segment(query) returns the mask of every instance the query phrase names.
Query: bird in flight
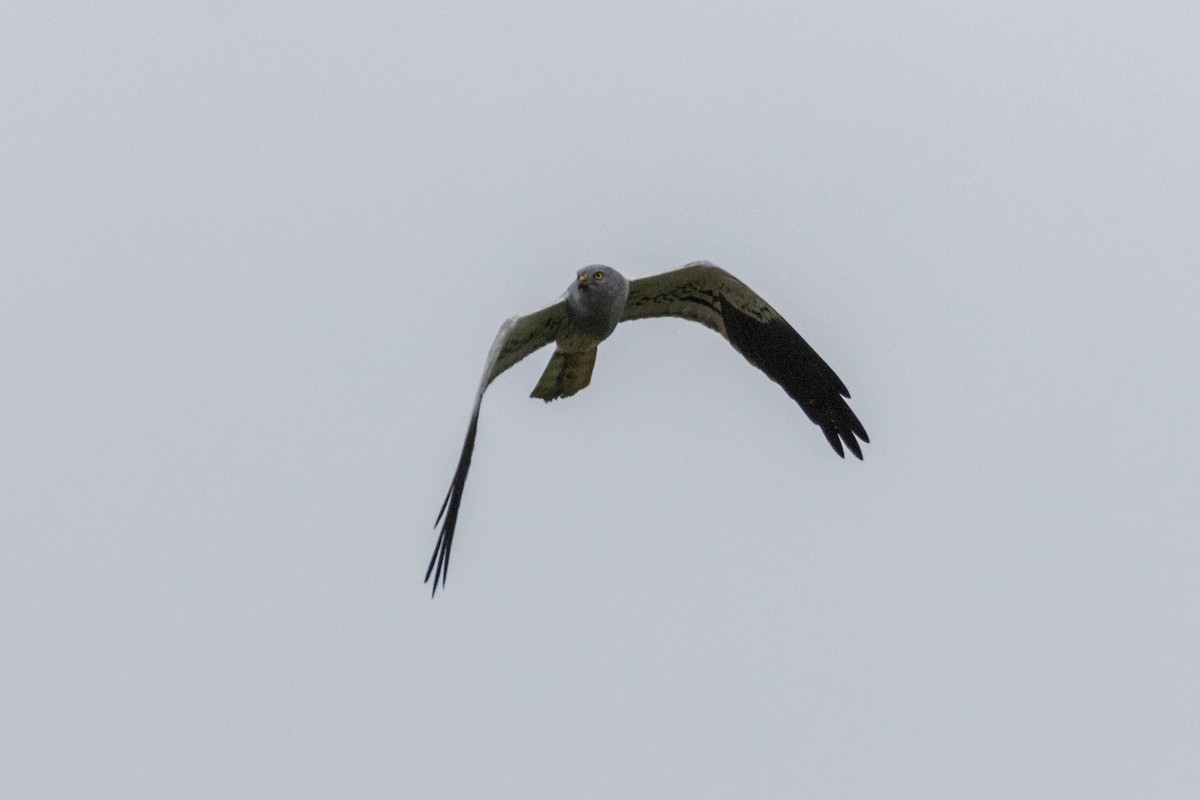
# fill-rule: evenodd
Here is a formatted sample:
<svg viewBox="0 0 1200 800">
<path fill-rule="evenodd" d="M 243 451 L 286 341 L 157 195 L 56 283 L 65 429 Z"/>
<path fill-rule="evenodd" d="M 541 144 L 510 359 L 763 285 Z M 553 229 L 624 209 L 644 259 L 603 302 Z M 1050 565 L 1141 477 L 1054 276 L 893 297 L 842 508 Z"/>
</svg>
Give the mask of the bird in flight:
<svg viewBox="0 0 1200 800">
<path fill-rule="evenodd" d="M 860 441 L 869 442 L 867 432 L 845 400 L 851 396 L 840 378 L 774 308 L 737 278 L 711 263 L 700 261 L 661 274 L 630 280 L 611 267 L 596 264 L 580 270 L 560 301 L 532 314 L 512 317 L 503 323 L 489 352 L 457 468 L 435 524 L 442 526 L 424 581 L 433 580 L 433 595 L 445 581 L 457 518 L 474 447 L 482 398 L 491 381 L 530 354 L 553 341 L 557 347 L 530 396 L 547 401 L 571 396 L 589 385 L 599 344 L 609 337 L 620 322 L 655 317 L 676 317 L 697 322 L 719 333 L 747 360 L 781 386 L 821 430 L 836 453 L 844 459 L 844 448 L 862 460 Z"/>
</svg>

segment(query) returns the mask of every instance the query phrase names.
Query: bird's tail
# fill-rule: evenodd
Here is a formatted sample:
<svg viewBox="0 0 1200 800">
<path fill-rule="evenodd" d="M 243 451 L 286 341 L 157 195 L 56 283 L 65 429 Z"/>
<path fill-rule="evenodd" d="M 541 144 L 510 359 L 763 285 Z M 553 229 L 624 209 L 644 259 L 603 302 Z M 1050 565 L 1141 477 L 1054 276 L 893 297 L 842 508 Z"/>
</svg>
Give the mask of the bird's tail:
<svg viewBox="0 0 1200 800">
<path fill-rule="evenodd" d="M 598 349 L 593 348 L 586 351 L 575 353 L 566 353 L 556 350 L 530 396 L 549 402 L 554 399 L 571 396 L 589 385 Z"/>
</svg>

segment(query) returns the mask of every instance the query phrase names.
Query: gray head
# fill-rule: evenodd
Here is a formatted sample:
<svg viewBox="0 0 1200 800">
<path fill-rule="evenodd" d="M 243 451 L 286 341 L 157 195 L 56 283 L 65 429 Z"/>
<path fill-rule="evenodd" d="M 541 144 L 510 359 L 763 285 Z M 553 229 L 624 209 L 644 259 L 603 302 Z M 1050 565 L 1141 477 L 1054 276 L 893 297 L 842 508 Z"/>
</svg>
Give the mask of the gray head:
<svg viewBox="0 0 1200 800">
<path fill-rule="evenodd" d="M 565 298 L 568 315 L 575 329 L 601 340 L 610 335 L 620 321 L 629 293 L 629 281 L 614 268 L 602 265 L 592 265 L 578 271 L 574 282 L 568 287 Z"/>
</svg>

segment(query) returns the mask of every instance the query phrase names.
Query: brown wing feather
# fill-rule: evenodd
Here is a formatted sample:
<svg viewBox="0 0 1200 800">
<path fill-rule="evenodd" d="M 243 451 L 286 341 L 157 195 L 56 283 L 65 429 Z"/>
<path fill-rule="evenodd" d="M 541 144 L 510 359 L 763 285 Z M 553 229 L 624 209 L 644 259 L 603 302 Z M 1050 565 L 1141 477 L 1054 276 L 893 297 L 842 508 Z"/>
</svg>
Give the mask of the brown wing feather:
<svg viewBox="0 0 1200 800">
<path fill-rule="evenodd" d="M 865 429 L 845 400 L 851 396 L 841 379 L 783 317 L 749 287 L 727 272 L 707 262 L 696 262 L 674 271 L 633 280 L 623 320 L 670 316 L 696 321 L 718 332 L 753 365 L 782 387 L 800 406 L 812 422 L 820 427 L 836 453 L 844 457 L 844 446 L 861 460 L 862 456 L 859 440 L 870 441 Z"/>
<path fill-rule="evenodd" d="M 468 429 L 455 473 L 435 525 L 442 524 L 439 536 L 425 576 L 425 583 L 433 578 L 432 592 L 435 596 L 439 582 L 444 586 L 457 518 L 474 447 L 482 398 L 488 386 L 501 374 L 527 356 L 554 340 L 566 322 L 565 305 L 560 302 L 545 309 L 523 317 L 513 317 L 502 325 L 493 343 L 477 393 Z"/>
</svg>

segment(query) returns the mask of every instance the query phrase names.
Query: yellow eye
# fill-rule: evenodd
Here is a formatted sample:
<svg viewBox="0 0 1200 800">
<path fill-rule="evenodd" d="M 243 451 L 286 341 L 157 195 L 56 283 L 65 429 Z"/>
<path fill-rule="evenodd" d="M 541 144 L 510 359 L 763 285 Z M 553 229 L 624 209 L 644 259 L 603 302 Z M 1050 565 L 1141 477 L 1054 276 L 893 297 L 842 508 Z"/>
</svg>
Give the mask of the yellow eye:
<svg viewBox="0 0 1200 800">
<path fill-rule="evenodd" d="M 605 276 L 603 272 L 598 271 L 593 274 L 593 279 L 596 281 L 602 281 Z"/>
</svg>

